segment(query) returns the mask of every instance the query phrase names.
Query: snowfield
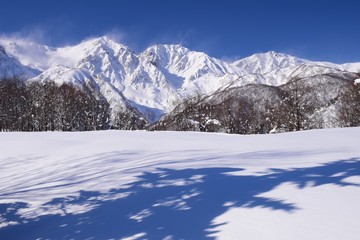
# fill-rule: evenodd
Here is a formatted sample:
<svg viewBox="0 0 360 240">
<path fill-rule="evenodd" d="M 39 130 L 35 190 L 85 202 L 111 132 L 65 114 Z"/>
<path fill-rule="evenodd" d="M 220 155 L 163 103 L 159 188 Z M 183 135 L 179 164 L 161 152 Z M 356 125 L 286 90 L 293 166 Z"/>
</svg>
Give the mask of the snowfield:
<svg viewBox="0 0 360 240">
<path fill-rule="evenodd" d="M 161 239 L 302 239 L 334 239 L 358 240 L 360 235 L 360 149 L 359 144 L 360 128 L 307 131 L 272 135 L 236 135 L 182 132 L 108 131 L 71 133 L 57 132 L 29 133 L 0 133 L 0 239 Z"/>
</svg>

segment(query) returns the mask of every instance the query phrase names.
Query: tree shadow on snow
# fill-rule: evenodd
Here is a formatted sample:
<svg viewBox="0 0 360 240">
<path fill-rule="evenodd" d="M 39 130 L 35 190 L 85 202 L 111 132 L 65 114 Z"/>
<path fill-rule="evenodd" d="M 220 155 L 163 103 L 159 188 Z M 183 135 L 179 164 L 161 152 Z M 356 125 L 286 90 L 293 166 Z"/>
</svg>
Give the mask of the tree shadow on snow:
<svg viewBox="0 0 360 240">
<path fill-rule="evenodd" d="M 273 169 L 269 173 L 258 176 L 243 176 L 231 174 L 243 170 L 232 168 L 211 168 L 178 170 L 166 169 L 159 169 L 154 173 L 146 172 L 139 176 L 139 180 L 126 188 L 113 190 L 109 193 L 90 192 L 84 191 L 77 197 L 54 199 L 43 207 L 55 208 L 59 209 L 59 214 L 43 216 L 35 219 L 22 219 L 18 213 L 19 209 L 26 209 L 27 205 L 23 203 L 5 204 L 0 205 L 1 218 L 7 222 L 12 221 L 19 222 L 19 225 L 10 226 L 0 229 L 0 239 L 119 239 L 141 233 L 140 239 L 213 239 L 209 235 L 216 226 L 212 223 L 213 219 L 227 211 L 231 207 L 239 207 L 248 208 L 259 207 L 290 212 L 296 211 L 302 207 L 280 199 L 274 199 L 257 196 L 269 191 L 286 182 L 294 183 L 300 188 L 306 188 L 310 183 L 312 187 L 327 184 L 334 184 L 340 186 L 360 186 L 342 181 L 349 176 L 359 176 L 360 162 L 358 158 L 330 163 L 316 167 L 292 169 L 288 170 Z M 95 206 L 92 210 L 79 214 L 69 214 L 66 209 L 72 206 Z M 110 196 L 118 196 L 117 200 L 105 199 Z"/>
</svg>

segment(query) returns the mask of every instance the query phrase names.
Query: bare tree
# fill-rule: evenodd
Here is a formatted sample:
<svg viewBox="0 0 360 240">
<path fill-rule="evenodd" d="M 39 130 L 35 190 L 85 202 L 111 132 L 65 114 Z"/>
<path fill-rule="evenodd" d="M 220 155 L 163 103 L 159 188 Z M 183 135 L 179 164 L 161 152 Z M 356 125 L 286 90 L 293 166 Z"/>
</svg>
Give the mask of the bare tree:
<svg viewBox="0 0 360 240">
<path fill-rule="evenodd" d="M 338 119 L 340 123 L 340 126 L 345 127 L 351 127 L 360 126 L 360 83 L 350 82 L 347 89 L 341 93 L 339 99 L 340 105 L 338 113 Z"/>
<path fill-rule="evenodd" d="M 304 82 L 300 79 L 292 79 L 289 83 L 285 89 L 287 93 L 283 101 L 283 104 L 280 111 L 284 111 L 282 115 L 283 118 L 282 123 L 286 127 L 288 131 L 296 131 L 305 130 L 310 128 L 309 122 L 309 118 L 311 114 L 316 110 L 313 104 L 314 100 L 308 97 L 311 92 L 313 91 L 310 86 L 304 84 Z"/>
<path fill-rule="evenodd" d="M 109 105 L 104 98 L 98 97 L 85 86 L 81 88 L 68 84 L 56 85 L 53 81 L 39 82 L 31 82 L 26 85 L 24 82 L 16 79 L 8 79 L 4 80 L 0 80 L 0 131 L 80 131 L 104 129 L 108 126 L 109 112 Z"/>
<path fill-rule="evenodd" d="M 10 79 L 6 79 L 0 80 L 0 130 L 5 131 L 20 131 L 24 130 L 27 126 L 28 117 L 27 106 L 27 101 L 28 97 L 26 89 L 24 82 L 15 78 Z"/>
</svg>

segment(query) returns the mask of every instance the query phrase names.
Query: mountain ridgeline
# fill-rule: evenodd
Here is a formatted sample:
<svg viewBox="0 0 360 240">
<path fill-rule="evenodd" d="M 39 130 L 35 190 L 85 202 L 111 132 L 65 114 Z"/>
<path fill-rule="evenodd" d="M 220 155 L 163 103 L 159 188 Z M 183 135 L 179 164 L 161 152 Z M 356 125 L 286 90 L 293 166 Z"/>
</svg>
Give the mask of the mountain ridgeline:
<svg viewBox="0 0 360 240">
<path fill-rule="evenodd" d="M 204 53 L 192 51 L 180 45 L 154 45 L 138 54 L 127 47 L 106 37 L 103 37 L 82 42 L 74 46 L 55 48 L 22 40 L 0 39 L 0 131 L 81 131 L 111 129 L 132 129 L 198 131 L 249 134 L 295 131 L 318 128 L 360 126 L 360 63 L 336 64 L 324 62 L 314 62 L 275 52 L 260 53 L 234 62 L 226 62 L 209 56 Z"/>
</svg>

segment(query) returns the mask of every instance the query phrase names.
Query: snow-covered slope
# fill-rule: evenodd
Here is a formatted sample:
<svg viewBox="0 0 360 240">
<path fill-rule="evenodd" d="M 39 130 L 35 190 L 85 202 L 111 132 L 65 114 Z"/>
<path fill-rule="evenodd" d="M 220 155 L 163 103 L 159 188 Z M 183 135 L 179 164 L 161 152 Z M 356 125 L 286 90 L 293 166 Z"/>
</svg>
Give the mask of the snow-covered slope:
<svg viewBox="0 0 360 240">
<path fill-rule="evenodd" d="M 272 51 L 265 53 L 255 54 L 251 56 L 234 62 L 233 64 L 239 68 L 244 69 L 247 73 L 262 74 L 266 74 L 271 72 L 275 70 L 287 68 L 302 65 L 310 62 L 309 61 L 301 59 L 291 56 L 279 53 Z"/>
<path fill-rule="evenodd" d="M 360 233 L 360 150 L 358 143 L 360 128 L 347 128 L 308 131 L 273 135 L 257 135 L 249 136 L 201 133 L 122 131 L 111 131 L 68 133 L 54 132 L 32 133 L 0 133 L 0 239 L 7 239 L 223 239 L 316 240 L 320 239 L 335 240 L 339 239 L 358 240 Z"/>
<path fill-rule="evenodd" d="M 0 79 L 7 78 L 12 78 L 17 77 L 21 79 L 27 79 L 35 76 L 39 73 L 37 71 L 30 68 L 21 64 L 17 59 L 13 57 L 8 55 L 5 49 L 0 45 Z"/>
<path fill-rule="evenodd" d="M 258 83 L 276 86 L 284 84 L 294 77 L 308 77 L 312 75 L 343 71 L 359 71 L 359 63 L 339 65 L 328 63 L 318 63 L 279 53 L 272 52 L 256 54 L 244 59 L 230 63 L 211 57 L 204 53 L 192 51 L 180 45 L 155 45 L 138 54 L 127 47 L 106 37 L 101 37 L 84 41 L 77 45 L 57 48 L 41 45 L 24 40 L 0 39 L 0 44 L 8 54 L 1 53 L 0 77 L 10 72 L 37 81 L 54 80 L 58 83 L 65 82 L 79 84 L 91 82 L 98 86 L 99 92 L 109 101 L 114 113 L 129 106 L 135 107 L 146 116 L 154 116 L 149 120 L 153 121 L 164 113 L 170 112 L 179 102 L 195 94 L 210 94 L 220 89 L 232 86 L 240 86 L 251 83 Z M 24 65 L 37 70 L 39 75 L 35 76 L 34 71 L 29 71 Z"/>
<path fill-rule="evenodd" d="M 358 72 L 357 67 L 359 63 L 353 63 L 340 65 L 338 64 L 322 62 L 315 62 L 276 52 L 271 51 L 266 53 L 255 54 L 251 56 L 232 63 L 235 66 L 246 71 L 247 73 L 244 77 L 245 79 L 252 75 L 255 75 L 254 79 L 249 81 L 247 79 L 246 83 L 257 83 L 275 86 L 282 85 L 295 78 L 311 77 L 317 75 L 333 73 L 337 74 L 343 71 Z"/>
<path fill-rule="evenodd" d="M 348 63 L 340 65 L 343 67 L 343 70 L 352 72 L 356 72 L 359 73 L 360 71 L 360 63 Z"/>
<path fill-rule="evenodd" d="M 30 80 L 33 81 L 42 81 L 40 82 L 52 81 L 59 85 L 63 83 L 70 83 L 75 84 L 75 85 L 80 87 L 84 85 L 95 84 L 95 82 L 91 74 L 84 69 L 76 68 L 72 68 L 61 65 L 59 65 L 50 68 L 46 70 L 39 75 L 32 79 Z"/>
</svg>

